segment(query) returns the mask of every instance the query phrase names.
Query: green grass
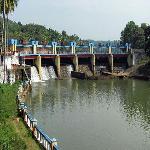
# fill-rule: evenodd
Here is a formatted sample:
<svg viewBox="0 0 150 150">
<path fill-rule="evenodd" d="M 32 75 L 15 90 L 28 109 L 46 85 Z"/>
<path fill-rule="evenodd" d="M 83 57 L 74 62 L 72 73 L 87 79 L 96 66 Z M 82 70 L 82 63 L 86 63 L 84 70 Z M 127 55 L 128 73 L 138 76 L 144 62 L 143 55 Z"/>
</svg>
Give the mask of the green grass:
<svg viewBox="0 0 150 150">
<path fill-rule="evenodd" d="M 0 85 L 0 150 L 29 150 L 31 149 L 36 150 L 40 149 L 38 145 L 32 138 L 31 133 L 27 130 L 20 117 L 20 119 L 19 123 L 16 118 L 18 117 L 17 115 L 17 111 L 16 96 L 17 91 L 18 87 L 18 84 L 8 85 L 10 84 L 6 84 L 4 85 Z"/>
</svg>

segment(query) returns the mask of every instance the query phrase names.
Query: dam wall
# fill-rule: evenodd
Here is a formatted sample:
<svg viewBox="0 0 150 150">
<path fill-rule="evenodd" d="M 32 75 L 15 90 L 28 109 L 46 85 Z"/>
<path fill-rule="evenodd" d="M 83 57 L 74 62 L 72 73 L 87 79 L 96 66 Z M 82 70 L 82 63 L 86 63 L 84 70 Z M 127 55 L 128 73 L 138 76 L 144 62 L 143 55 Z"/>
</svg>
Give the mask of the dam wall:
<svg viewBox="0 0 150 150">
<path fill-rule="evenodd" d="M 91 76 L 100 75 L 102 71 L 114 72 L 118 72 L 123 71 L 134 64 L 134 53 L 132 53 L 132 50 L 127 47 L 123 47 L 117 48 L 109 46 L 110 47 L 98 47 L 100 48 L 94 47 L 93 43 L 89 43 L 89 45 L 85 46 L 78 46 L 75 42 L 71 42 L 69 46 L 61 46 L 56 44 L 58 43 L 53 41 L 51 45 L 38 45 L 38 42 L 35 42 L 30 45 L 17 45 L 13 43 L 10 46 L 11 51 L 9 54 L 12 58 L 16 53 L 17 55 L 18 56 L 14 56 L 18 59 L 18 65 L 26 66 L 30 66 L 31 70 L 27 72 L 35 72 L 36 76 L 36 79 L 41 80 L 47 80 L 51 78 L 66 78 L 71 77 L 71 71 L 80 72 L 80 73 L 84 73 L 88 76 Z M 4 64 L 4 61 L 7 62 L 6 56 L 5 56 L 1 53 L 1 63 Z M 28 74 L 30 73 L 26 73 L 24 74 Z M 31 79 L 31 74 L 30 77 Z"/>
</svg>

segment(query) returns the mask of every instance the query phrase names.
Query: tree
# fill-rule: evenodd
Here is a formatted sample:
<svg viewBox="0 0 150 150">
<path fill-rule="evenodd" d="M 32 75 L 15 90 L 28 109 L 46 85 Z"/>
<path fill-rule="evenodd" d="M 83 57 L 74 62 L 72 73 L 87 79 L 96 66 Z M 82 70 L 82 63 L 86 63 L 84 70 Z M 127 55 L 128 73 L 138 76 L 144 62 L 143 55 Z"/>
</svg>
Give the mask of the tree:
<svg viewBox="0 0 150 150">
<path fill-rule="evenodd" d="M 2 44 L 3 46 L 2 47 L 4 54 L 4 82 L 6 82 L 6 66 L 5 62 L 6 63 L 5 61 L 6 53 L 7 37 L 7 29 L 6 18 L 6 14 L 8 19 L 8 14 L 13 11 L 14 11 L 14 9 L 17 5 L 18 0 L 0 0 L 0 11 L 3 17 L 3 31 Z"/>
<path fill-rule="evenodd" d="M 13 21 L 9 20 L 8 23 L 9 28 L 8 37 L 13 39 L 18 39 L 22 43 L 26 43 L 26 41 L 33 40 L 38 40 L 40 44 L 46 44 L 51 41 L 55 41 L 59 43 L 57 44 L 68 45 L 68 44 L 70 41 L 74 41 L 78 43 L 79 45 L 81 41 L 83 41 L 85 43 L 84 41 L 79 38 L 76 34 L 70 35 L 67 34 L 66 31 L 61 32 L 61 33 L 57 31 L 50 28 L 47 29 L 45 26 L 31 23 L 25 25 L 20 22 L 17 23 Z M 0 24 L 2 19 L 0 16 Z"/>
<path fill-rule="evenodd" d="M 145 39 L 144 30 L 142 27 L 140 27 L 137 25 L 132 21 L 128 22 L 128 23 L 124 29 L 121 33 L 121 42 L 124 44 L 129 43 L 133 46 L 131 47 L 134 48 L 140 49 L 144 48 Z"/>
<path fill-rule="evenodd" d="M 8 20 L 8 14 L 11 12 L 13 12 L 15 7 L 17 6 L 18 0 L 0 0 L 0 11 L 3 16 L 3 39 L 4 43 L 3 46 L 4 44 L 3 49 L 5 53 L 6 50 L 6 46 L 7 36 L 8 22 L 7 24 Z M 7 23 L 6 20 L 6 15 L 7 17 Z"/>
<path fill-rule="evenodd" d="M 145 51 L 149 56 L 150 54 L 150 26 L 147 24 L 143 25 L 142 23 L 141 26 L 144 30 L 145 40 Z"/>
</svg>

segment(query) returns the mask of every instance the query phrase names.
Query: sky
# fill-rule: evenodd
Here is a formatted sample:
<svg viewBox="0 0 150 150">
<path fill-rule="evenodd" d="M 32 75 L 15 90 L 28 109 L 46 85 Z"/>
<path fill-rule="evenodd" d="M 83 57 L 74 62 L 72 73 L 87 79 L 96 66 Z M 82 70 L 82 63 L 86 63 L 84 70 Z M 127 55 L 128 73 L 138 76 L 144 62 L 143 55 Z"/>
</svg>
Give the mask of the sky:
<svg viewBox="0 0 150 150">
<path fill-rule="evenodd" d="M 150 24 L 150 0 L 20 0 L 16 9 L 14 13 L 10 15 L 10 19 L 17 22 L 20 21 L 24 24 L 33 23 L 43 25 L 47 27 L 47 28 L 51 28 L 60 32 L 64 30 L 69 34 L 76 34 L 83 39 L 104 40 L 116 40 L 120 39 L 120 34 L 123 29 L 128 22 L 132 20 L 139 25 L 144 22 Z"/>
</svg>

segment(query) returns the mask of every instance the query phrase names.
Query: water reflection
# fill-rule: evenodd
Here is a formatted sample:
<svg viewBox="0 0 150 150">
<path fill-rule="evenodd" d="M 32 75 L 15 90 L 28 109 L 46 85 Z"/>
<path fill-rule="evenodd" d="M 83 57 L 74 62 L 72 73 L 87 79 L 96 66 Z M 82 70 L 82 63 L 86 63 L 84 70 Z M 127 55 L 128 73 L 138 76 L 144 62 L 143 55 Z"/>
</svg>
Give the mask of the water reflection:
<svg viewBox="0 0 150 150">
<path fill-rule="evenodd" d="M 122 106 L 124 114 L 126 115 L 127 119 L 130 124 L 135 124 L 133 123 L 137 122 L 141 125 L 140 126 L 144 128 L 144 130 L 145 130 L 149 129 L 150 117 L 150 99 L 149 94 L 150 88 L 150 84 L 145 82 L 146 81 L 138 81 L 132 80 L 129 82 L 129 86 L 126 86 L 131 88 L 127 89 L 124 92 L 124 98 L 122 102 Z M 128 91 L 131 90 L 132 92 Z M 135 122 L 132 121 L 134 120 Z"/>
<path fill-rule="evenodd" d="M 33 89 L 31 94 L 30 92 L 27 102 L 31 107 L 31 111 L 40 122 L 43 127 L 49 134 L 59 138 L 62 140 L 61 145 L 62 149 L 68 150 L 71 149 L 84 149 L 88 150 L 95 149 L 112 149 L 110 150 L 123 149 L 133 150 L 142 149 L 147 149 L 150 145 L 149 139 L 150 117 L 150 99 L 149 95 L 150 87 L 150 83 L 148 82 L 132 80 L 113 80 L 95 81 L 73 80 L 52 80 L 45 83 L 33 84 Z M 76 146 L 75 142 L 80 143 Z"/>
</svg>

